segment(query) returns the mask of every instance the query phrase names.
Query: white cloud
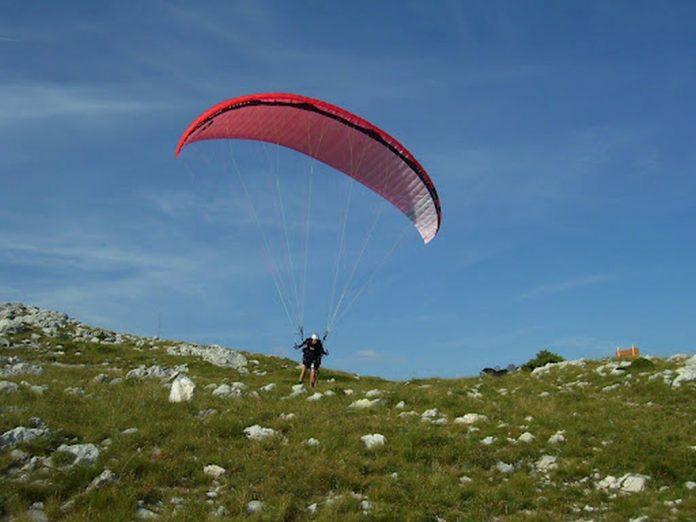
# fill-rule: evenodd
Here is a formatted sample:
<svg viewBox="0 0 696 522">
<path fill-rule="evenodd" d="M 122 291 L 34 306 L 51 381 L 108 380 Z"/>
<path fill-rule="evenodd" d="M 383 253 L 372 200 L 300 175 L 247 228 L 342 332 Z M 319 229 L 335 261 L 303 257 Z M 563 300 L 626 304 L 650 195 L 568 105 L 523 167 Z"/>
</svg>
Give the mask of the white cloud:
<svg viewBox="0 0 696 522">
<path fill-rule="evenodd" d="M 359 358 L 371 360 L 378 360 L 383 358 L 382 354 L 372 349 L 366 349 L 357 351 L 357 355 Z"/>
<path fill-rule="evenodd" d="M 613 277 L 602 274 L 596 274 L 571 278 L 564 281 L 540 285 L 524 293 L 519 299 L 529 299 L 547 296 L 556 294 L 582 287 L 597 284 L 611 280 Z"/>
<path fill-rule="evenodd" d="M 122 87 L 114 86 L 64 85 L 46 83 L 16 83 L 0 85 L 0 125 L 10 125 L 21 121 L 36 120 L 54 117 L 68 117 L 91 118 L 148 112 L 166 107 L 161 101 L 135 99 L 133 93 L 124 92 Z"/>
</svg>

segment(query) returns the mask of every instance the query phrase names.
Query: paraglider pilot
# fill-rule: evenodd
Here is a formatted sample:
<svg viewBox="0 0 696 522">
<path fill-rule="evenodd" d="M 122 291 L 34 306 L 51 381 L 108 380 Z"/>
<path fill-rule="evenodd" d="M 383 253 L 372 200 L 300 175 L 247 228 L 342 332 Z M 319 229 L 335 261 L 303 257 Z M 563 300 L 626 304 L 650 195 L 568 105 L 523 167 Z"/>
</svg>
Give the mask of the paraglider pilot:
<svg viewBox="0 0 696 522">
<path fill-rule="evenodd" d="M 296 349 L 302 349 L 303 357 L 299 382 L 303 383 L 308 368 L 310 371 L 310 384 L 313 389 L 316 385 L 321 361 L 323 355 L 330 355 L 324 348 L 322 341 L 315 332 L 310 337 L 303 340 L 300 344 L 295 346 Z"/>
</svg>

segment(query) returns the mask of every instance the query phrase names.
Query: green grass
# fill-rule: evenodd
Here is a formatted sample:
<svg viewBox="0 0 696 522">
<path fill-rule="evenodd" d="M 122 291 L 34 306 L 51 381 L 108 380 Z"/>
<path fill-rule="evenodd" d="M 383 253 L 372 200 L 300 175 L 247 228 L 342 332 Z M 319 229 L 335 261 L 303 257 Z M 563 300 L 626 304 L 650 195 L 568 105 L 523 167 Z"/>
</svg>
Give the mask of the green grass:
<svg viewBox="0 0 696 522">
<path fill-rule="evenodd" d="M 678 364 L 665 361 L 639 363 L 624 376 L 600 376 L 593 369 L 606 361 L 552 371 L 539 377 L 522 371 L 500 378 L 433 379 L 406 384 L 324 370 L 318 391 L 335 390 L 336 396 L 309 403 L 304 396 L 285 400 L 297 378 L 294 361 L 252 354 L 265 377 L 216 367 L 197 359 L 167 355 L 163 348 L 77 343 L 66 338 L 40 340 L 41 349 L 0 349 L 0 355 L 15 355 L 46 368 L 44 374 L 5 379 L 48 385 L 47 393 L 38 397 L 22 386 L 20 392 L 1 396 L 0 433 L 27 423 L 32 416 L 40 417 L 52 431 L 51 436 L 22 446 L 30 455 L 52 456 L 56 467 L 28 472 L 26 481 L 17 480 L 8 451 L 0 454 L 0 516 L 22 517 L 33 502 L 43 501 L 50 520 L 132 520 L 139 501 L 161 514 L 161 520 L 202 520 L 219 505 L 227 509 L 226 519 L 293 520 L 496 520 L 623 520 L 645 514 L 653 520 L 693 520 L 696 514 L 696 497 L 683 483 L 696 479 L 695 393 L 691 383 L 675 389 L 648 376 Z M 92 381 L 98 373 L 123 378 L 129 369 L 142 365 L 174 366 L 186 363 L 197 386 L 195 400 L 184 404 L 168 403 L 168 390 L 157 380 L 128 380 L 113 386 Z M 650 475 L 647 490 L 635 495 L 615 495 L 596 489 L 591 474 L 622 476 L 626 472 Z M 70 458 L 54 451 L 62 443 L 95 443 L 110 439 L 95 465 L 69 466 Z M 251 392 L 272 381 L 278 385 L 272 392 L 240 399 L 215 399 L 205 385 L 242 380 Z M 279 431 L 280 437 L 262 442 L 247 441 L 242 429 L 255 423 Z M 347 406 L 374 387 L 383 391 L 381 404 L 363 411 Z M 210 504 L 206 495 L 215 486 L 202 467 L 214 463 L 227 469 Z M 533 463 L 543 454 L 557 455 L 559 467 L 545 476 L 534 471 Z M 118 481 L 87 493 L 85 488 L 107 467 L 118 476 Z M 435 407 L 451 421 L 444 427 L 421 422 L 420 412 Z M 466 413 L 482 413 L 490 418 L 472 430 L 451 420 Z M 368 433 L 383 433 L 387 446 L 367 451 L 359 438 Z M 394 406 L 402 400 L 420 416 L 401 418 Z M 262 514 L 246 515 L 247 502 L 257 499 L 265 502 Z M 350 492 L 366 496 L 373 507 L 366 515 Z M 551 445 L 546 440 L 558 430 L 565 430 L 566 443 Z M 493 469 L 499 461 L 515 465 L 514 473 L 505 474 Z M 526 430 L 536 437 L 531 443 L 510 443 Z M 63 393 L 66 387 L 79 387 L 86 393 L 80 397 Z M 683 499 L 675 514 L 663 501 Z M 311 436 L 321 441 L 316 449 L 302 445 Z M 211 407 L 219 412 L 202 420 L 198 413 Z M 483 397 L 478 400 L 467 395 L 476 385 Z M 490 447 L 479 442 L 488 435 L 497 439 Z M 171 497 L 182 497 L 181 507 L 175 511 Z M 603 392 L 602 387 L 621 382 L 617 390 Z M 282 412 L 296 414 L 293 420 L 280 420 Z M 306 510 L 311 503 L 320 504 L 315 515 Z M 138 427 L 138 433 L 124 436 L 123 429 Z M 74 505 L 63 512 L 60 507 L 71 499 Z M 354 390 L 352 397 L 342 394 L 346 387 Z M 326 504 L 326 499 L 340 495 L 339 500 Z M 59 343 L 64 355 L 53 354 Z M 465 474 L 472 482 L 459 483 Z M 599 511 L 583 512 L 585 505 Z"/>
</svg>

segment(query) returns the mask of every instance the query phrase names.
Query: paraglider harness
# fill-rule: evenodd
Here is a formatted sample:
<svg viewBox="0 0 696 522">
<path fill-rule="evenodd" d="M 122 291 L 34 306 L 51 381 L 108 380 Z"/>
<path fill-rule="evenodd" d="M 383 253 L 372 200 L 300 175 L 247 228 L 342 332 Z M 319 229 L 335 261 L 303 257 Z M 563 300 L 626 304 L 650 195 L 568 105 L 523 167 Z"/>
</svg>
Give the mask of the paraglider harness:
<svg viewBox="0 0 696 522">
<path fill-rule="evenodd" d="M 294 345 L 294 349 L 302 349 L 303 355 L 302 365 L 313 370 L 318 370 L 321 365 L 321 360 L 323 355 L 329 355 L 329 353 L 324 347 L 323 343 L 325 342 L 328 335 L 328 331 L 324 333 L 321 339 L 317 339 L 313 344 L 311 338 L 305 338 L 303 329 L 301 326 L 298 331 L 301 342 Z"/>
</svg>

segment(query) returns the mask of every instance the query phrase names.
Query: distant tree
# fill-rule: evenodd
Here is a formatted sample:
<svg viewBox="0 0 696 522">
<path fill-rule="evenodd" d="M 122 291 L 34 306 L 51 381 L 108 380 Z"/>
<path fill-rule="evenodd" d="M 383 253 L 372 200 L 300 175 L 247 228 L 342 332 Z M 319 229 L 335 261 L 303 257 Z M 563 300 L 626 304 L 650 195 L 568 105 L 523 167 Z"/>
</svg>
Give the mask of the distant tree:
<svg viewBox="0 0 696 522">
<path fill-rule="evenodd" d="M 541 367 L 549 363 L 557 363 L 565 360 L 563 357 L 550 351 L 546 349 L 542 349 L 544 350 L 539 351 L 534 358 L 525 363 L 522 367 L 523 370 L 531 371 L 536 368 Z"/>
</svg>

